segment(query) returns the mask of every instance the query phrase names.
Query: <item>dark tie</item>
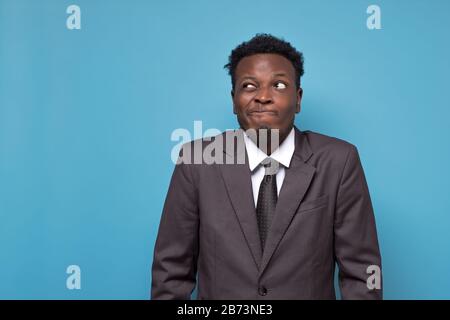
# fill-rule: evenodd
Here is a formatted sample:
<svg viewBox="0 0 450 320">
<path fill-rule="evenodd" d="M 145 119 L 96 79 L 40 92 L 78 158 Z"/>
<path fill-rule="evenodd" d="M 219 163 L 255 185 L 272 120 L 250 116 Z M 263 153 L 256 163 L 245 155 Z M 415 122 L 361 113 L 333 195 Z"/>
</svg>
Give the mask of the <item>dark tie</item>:
<svg viewBox="0 0 450 320">
<path fill-rule="evenodd" d="M 268 232 L 275 210 L 278 196 L 277 195 L 276 173 L 278 172 L 279 167 L 279 163 L 273 159 L 267 158 L 261 163 L 265 169 L 265 174 L 260 186 L 259 190 L 256 210 L 257 216 L 258 227 L 261 240 L 261 245 L 263 251 Z"/>
</svg>

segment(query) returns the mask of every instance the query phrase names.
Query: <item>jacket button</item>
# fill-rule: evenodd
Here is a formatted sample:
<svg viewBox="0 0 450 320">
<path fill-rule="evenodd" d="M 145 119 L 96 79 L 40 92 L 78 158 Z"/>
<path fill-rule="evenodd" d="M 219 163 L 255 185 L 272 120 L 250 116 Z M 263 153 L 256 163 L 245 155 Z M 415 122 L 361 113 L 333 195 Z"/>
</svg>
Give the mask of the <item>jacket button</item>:
<svg viewBox="0 0 450 320">
<path fill-rule="evenodd" d="M 264 287 L 259 287 L 258 291 L 259 295 L 264 296 L 268 295 L 267 294 L 267 289 L 263 286 Z"/>
</svg>

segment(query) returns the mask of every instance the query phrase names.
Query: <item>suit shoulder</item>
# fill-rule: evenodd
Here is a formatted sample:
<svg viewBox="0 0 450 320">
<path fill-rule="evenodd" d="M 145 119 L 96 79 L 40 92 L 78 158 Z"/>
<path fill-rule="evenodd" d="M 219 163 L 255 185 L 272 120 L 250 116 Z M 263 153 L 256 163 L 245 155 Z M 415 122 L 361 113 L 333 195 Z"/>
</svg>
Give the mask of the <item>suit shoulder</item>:
<svg viewBox="0 0 450 320">
<path fill-rule="evenodd" d="M 181 149 L 189 148 L 193 148 L 195 145 L 199 145 L 203 147 L 205 147 L 210 144 L 219 139 L 222 141 L 226 138 L 226 133 L 231 131 L 225 131 L 218 134 L 211 136 L 199 138 L 192 140 L 189 141 L 182 144 Z"/>
<path fill-rule="evenodd" d="M 228 137 L 233 137 L 233 130 L 222 132 L 213 136 L 204 137 L 188 141 L 182 144 L 179 153 L 179 157 L 183 159 L 183 163 L 188 164 L 203 164 L 204 158 L 204 154 L 203 153 L 206 149 L 209 146 L 215 150 L 207 150 L 212 152 L 213 155 L 215 155 L 216 151 L 219 152 L 218 157 L 223 156 L 219 150 L 224 150 L 225 146 L 225 142 Z M 213 146 L 211 145 L 217 143 Z"/>
<path fill-rule="evenodd" d="M 346 156 L 349 152 L 358 150 L 355 145 L 345 140 L 338 138 L 315 132 L 309 130 L 307 131 L 302 131 L 308 141 L 313 153 L 330 152 L 336 155 L 341 155 Z"/>
</svg>

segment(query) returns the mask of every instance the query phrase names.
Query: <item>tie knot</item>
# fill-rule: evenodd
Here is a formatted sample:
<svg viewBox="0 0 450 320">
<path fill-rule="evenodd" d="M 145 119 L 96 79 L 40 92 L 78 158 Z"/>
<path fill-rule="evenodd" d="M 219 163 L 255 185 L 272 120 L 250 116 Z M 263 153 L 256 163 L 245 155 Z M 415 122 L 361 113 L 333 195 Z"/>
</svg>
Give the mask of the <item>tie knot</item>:
<svg viewBox="0 0 450 320">
<path fill-rule="evenodd" d="M 278 172 L 279 168 L 279 162 L 269 157 L 268 157 L 262 161 L 261 164 L 264 166 L 265 170 L 265 175 L 274 175 Z"/>
</svg>

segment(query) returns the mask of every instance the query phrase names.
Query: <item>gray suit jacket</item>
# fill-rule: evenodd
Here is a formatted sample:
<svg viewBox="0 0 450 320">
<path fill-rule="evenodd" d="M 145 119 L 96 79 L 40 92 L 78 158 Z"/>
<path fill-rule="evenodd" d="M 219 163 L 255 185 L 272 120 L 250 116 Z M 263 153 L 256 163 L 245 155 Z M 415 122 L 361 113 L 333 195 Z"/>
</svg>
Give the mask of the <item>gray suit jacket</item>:
<svg viewBox="0 0 450 320">
<path fill-rule="evenodd" d="M 223 151 L 224 164 L 179 164 L 175 167 L 164 206 L 154 251 L 151 294 L 153 299 L 188 299 L 198 283 L 198 299 L 335 299 L 334 281 L 335 263 L 339 265 L 339 281 L 342 299 L 382 299 L 382 289 L 369 289 L 366 282 L 370 275 L 367 269 L 370 265 L 382 266 L 378 243 L 374 215 L 367 185 L 356 147 L 342 140 L 307 131 L 302 132 L 295 128 L 295 151 L 285 177 L 279 196 L 273 221 L 269 231 L 264 252 L 261 248 L 252 191 L 251 178 L 246 152 L 236 148 L 231 152 Z M 240 152 L 245 152 L 245 164 L 226 164 L 226 160 Z M 211 142 L 206 139 L 188 143 L 183 146 L 180 155 L 189 147 L 199 143 L 205 148 Z M 224 132 L 221 137 L 226 140 Z"/>
</svg>

